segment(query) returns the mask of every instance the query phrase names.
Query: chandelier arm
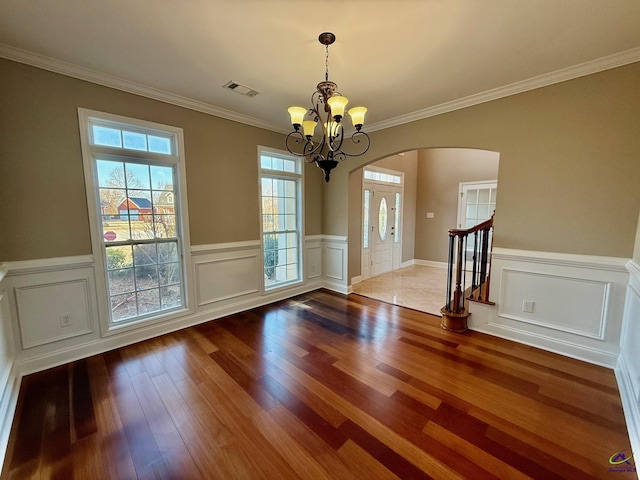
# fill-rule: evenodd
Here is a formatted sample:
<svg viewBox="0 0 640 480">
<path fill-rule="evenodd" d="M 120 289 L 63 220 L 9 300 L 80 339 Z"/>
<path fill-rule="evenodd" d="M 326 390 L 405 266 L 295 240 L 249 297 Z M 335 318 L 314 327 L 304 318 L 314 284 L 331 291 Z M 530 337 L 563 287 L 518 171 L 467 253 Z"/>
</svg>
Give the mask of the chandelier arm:
<svg viewBox="0 0 640 480">
<path fill-rule="evenodd" d="M 323 142 L 320 142 L 316 147 L 312 140 L 307 140 L 301 131 L 292 131 L 286 136 L 285 145 L 288 151 L 295 156 L 302 157 L 308 156 L 313 154 L 322 149 Z M 301 148 L 295 148 L 295 144 L 302 144 Z"/>
<path fill-rule="evenodd" d="M 341 150 L 340 153 L 346 156 L 351 157 L 355 157 L 360 156 L 366 153 L 370 149 L 371 141 L 369 135 L 364 132 L 360 131 L 356 131 L 350 138 L 354 144 L 358 144 L 363 143 L 363 147 L 366 143 L 366 147 L 361 152 L 357 153 L 348 153 Z M 366 140 L 366 142 L 361 142 L 361 140 Z"/>
<path fill-rule="evenodd" d="M 325 145 L 325 139 L 323 136 L 322 138 L 314 148 L 313 146 L 313 142 L 310 140 L 306 143 L 310 144 L 310 148 L 307 149 L 305 155 L 309 157 L 310 158 L 314 155 L 318 153 L 321 153 Z"/>
<path fill-rule="evenodd" d="M 343 130 L 342 126 L 339 127 L 339 134 L 332 138 L 334 139 L 329 141 L 328 140 L 327 144 L 330 150 L 334 152 L 340 152 L 344 139 Z M 339 140 L 336 144 L 335 140 Z"/>
<path fill-rule="evenodd" d="M 333 159 L 337 160 L 335 161 L 341 162 L 345 160 L 347 155 L 343 152 L 341 151 L 339 151 L 334 154 Z"/>
<path fill-rule="evenodd" d="M 319 106 L 317 103 L 316 105 L 309 108 L 308 113 L 316 123 L 320 122 L 321 118 L 319 111 Z"/>
<path fill-rule="evenodd" d="M 319 118 L 320 105 L 326 105 L 326 99 L 322 92 L 317 90 L 311 94 L 311 102 L 312 106 L 309 110 L 310 115 L 314 114 L 318 117 L 316 120 L 318 122 Z"/>
</svg>

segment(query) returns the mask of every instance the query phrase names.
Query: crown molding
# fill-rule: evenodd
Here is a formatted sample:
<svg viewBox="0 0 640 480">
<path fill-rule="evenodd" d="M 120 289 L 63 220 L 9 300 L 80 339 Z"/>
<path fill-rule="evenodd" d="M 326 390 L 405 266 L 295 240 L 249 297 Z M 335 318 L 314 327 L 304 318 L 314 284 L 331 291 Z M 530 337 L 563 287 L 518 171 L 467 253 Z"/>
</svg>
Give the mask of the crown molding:
<svg viewBox="0 0 640 480">
<path fill-rule="evenodd" d="M 4 44 L 0 44 L 0 57 L 71 77 L 149 98 L 218 117 L 255 127 L 283 134 L 290 133 L 288 128 L 202 102 L 117 77 L 34 53 Z M 446 113 L 581 77 L 640 61 L 640 46 L 628 50 L 518 82 L 475 94 L 379 122 L 368 124 L 366 129 L 368 133 L 402 125 Z M 354 133 L 346 130 L 345 134 Z"/>
<path fill-rule="evenodd" d="M 115 89 L 196 111 L 255 127 L 281 133 L 288 133 L 287 129 L 253 117 L 241 114 L 203 102 L 195 100 L 131 81 L 83 67 L 75 65 L 4 44 L 0 44 L 0 57 L 60 74 Z"/>
<path fill-rule="evenodd" d="M 521 81 L 468 96 L 387 120 L 367 125 L 367 133 L 394 127 L 487 102 L 570 80 L 633 63 L 640 61 L 640 47 L 635 48 L 566 68 Z"/>
</svg>

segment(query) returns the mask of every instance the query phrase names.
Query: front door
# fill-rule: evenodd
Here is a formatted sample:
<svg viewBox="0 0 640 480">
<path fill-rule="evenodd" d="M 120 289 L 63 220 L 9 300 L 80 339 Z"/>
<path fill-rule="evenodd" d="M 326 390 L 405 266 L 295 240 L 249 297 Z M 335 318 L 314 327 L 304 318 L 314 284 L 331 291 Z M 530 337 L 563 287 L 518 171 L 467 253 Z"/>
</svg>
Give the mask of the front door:
<svg viewBox="0 0 640 480">
<path fill-rule="evenodd" d="M 374 276 L 391 271 L 393 267 L 393 253 L 395 230 L 395 214 L 396 210 L 395 205 L 396 200 L 394 189 L 390 188 L 381 188 L 374 191 L 373 202 L 374 207 L 371 212 L 371 218 L 373 227 L 372 232 L 372 256 L 371 275 Z"/>
</svg>

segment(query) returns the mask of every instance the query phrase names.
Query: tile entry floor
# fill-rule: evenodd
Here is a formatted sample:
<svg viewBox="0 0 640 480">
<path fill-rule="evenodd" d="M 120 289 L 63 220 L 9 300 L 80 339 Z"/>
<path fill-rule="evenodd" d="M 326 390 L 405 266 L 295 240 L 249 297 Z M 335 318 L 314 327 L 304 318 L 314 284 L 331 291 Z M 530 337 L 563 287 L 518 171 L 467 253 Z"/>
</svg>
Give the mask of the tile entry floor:
<svg viewBox="0 0 640 480">
<path fill-rule="evenodd" d="M 393 271 L 389 273 L 374 277 L 353 285 L 353 292 L 371 298 L 390 303 L 415 309 L 439 316 L 441 316 L 440 310 L 446 302 L 446 289 L 447 269 L 438 267 L 414 265 Z"/>
</svg>

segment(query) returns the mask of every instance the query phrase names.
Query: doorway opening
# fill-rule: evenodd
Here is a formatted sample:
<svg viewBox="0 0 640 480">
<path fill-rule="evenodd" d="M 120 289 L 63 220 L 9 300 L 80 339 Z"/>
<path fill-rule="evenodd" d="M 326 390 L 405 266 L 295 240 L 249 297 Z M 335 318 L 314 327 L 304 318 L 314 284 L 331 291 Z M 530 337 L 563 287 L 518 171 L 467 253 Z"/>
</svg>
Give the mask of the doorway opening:
<svg viewBox="0 0 640 480">
<path fill-rule="evenodd" d="M 481 215 L 493 213 L 497 199 L 497 188 L 483 184 L 490 179 L 498 179 L 500 152 L 470 148 L 434 147 L 396 153 L 351 172 L 349 179 L 349 274 L 351 292 L 388 302 L 440 315 L 440 308 L 446 303 L 446 283 L 449 229 L 464 228 L 467 220 L 475 225 Z M 364 169 L 386 173 L 384 169 L 403 173 L 398 220 L 400 225 L 399 242 L 403 251 L 398 250 L 397 265 L 391 260 L 391 271 L 380 274 L 376 272 L 388 268 L 389 260 L 383 249 L 378 269 L 373 268 L 370 250 L 368 256 L 363 252 L 367 234 L 370 245 L 376 239 L 372 227 L 380 212 L 380 196 L 371 192 L 377 188 L 384 189 L 385 185 L 373 185 L 368 194 L 364 186 Z M 469 212 L 460 220 L 460 184 L 479 184 L 476 198 L 467 190 Z M 387 193 L 386 198 L 387 215 L 392 215 L 389 207 L 394 205 Z M 365 195 L 369 195 L 367 211 L 365 216 Z M 365 217 L 370 222 L 365 230 Z M 487 193 L 489 202 L 484 199 Z"/>
<path fill-rule="evenodd" d="M 363 172 L 362 193 L 362 203 L 363 207 L 362 216 L 362 278 L 365 279 L 387 273 L 400 268 L 402 261 L 402 217 L 404 173 L 378 167 L 366 167 Z"/>
</svg>

